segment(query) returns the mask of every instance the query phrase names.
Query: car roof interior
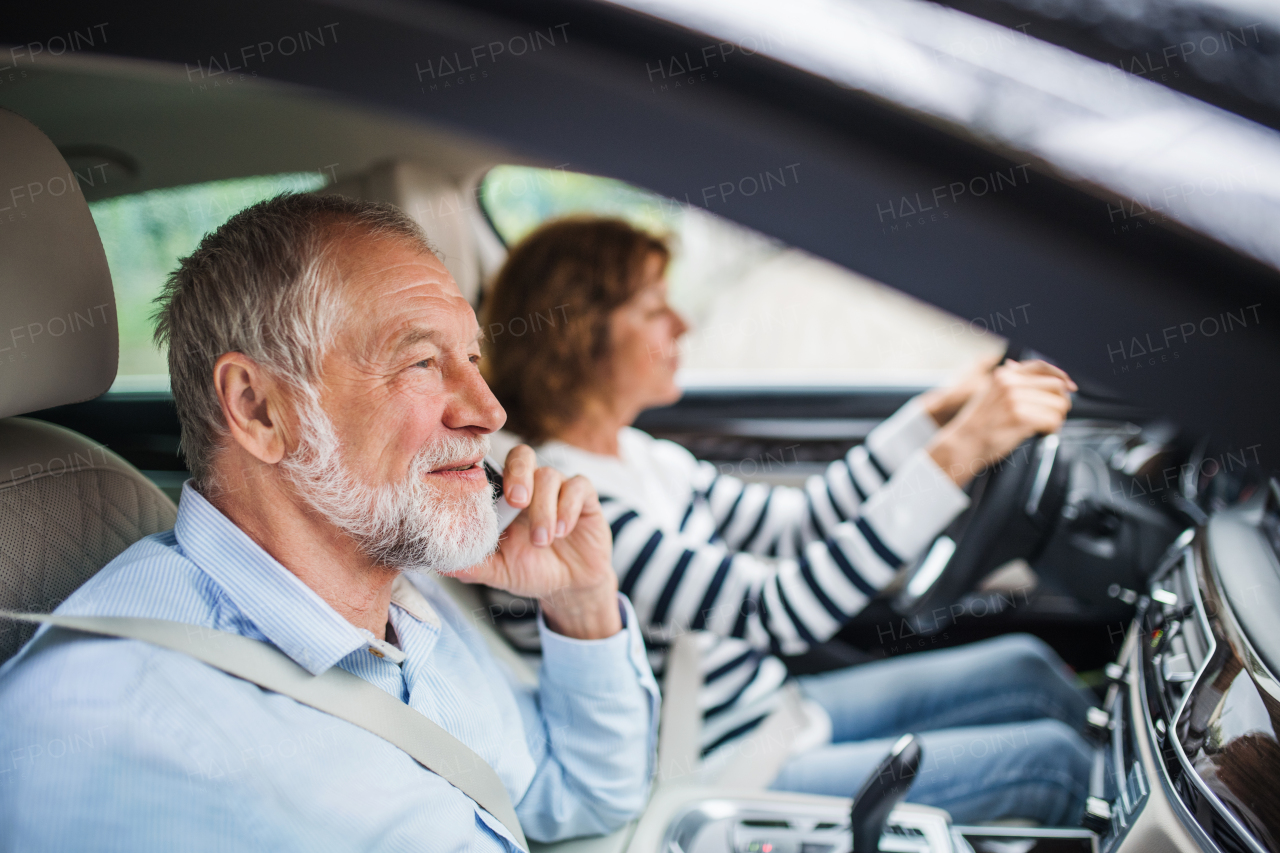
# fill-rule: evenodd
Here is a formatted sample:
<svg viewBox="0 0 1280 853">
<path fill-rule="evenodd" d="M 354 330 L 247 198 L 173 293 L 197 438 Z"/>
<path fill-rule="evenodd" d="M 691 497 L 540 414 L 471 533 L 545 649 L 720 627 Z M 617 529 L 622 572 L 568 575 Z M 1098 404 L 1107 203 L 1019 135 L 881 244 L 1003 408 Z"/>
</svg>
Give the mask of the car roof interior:
<svg viewBox="0 0 1280 853">
<path fill-rule="evenodd" d="M 62 66 L 34 71 L 33 84 L 6 101 L 6 106 L 33 122 L 54 140 L 70 164 L 95 183 L 82 182 L 87 200 L 227 179 L 284 173 L 321 172 L 331 181 L 323 190 L 396 204 L 419 220 L 467 297 L 476 302 L 482 280 L 499 265 L 505 251 L 476 202 L 475 187 L 487 169 L 497 164 L 546 165 L 465 133 L 359 107 L 288 85 L 230 86 L 210 98 L 194 98 L 182 73 L 138 63 L 78 58 Z"/>
<path fill-rule="evenodd" d="M 32 84 L 5 94 L 4 105 L 35 123 L 63 150 L 91 144 L 97 152 L 123 155 L 126 168 L 102 187 L 86 187 L 86 197 L 91 201 L 113 195 L 246 176 L 322 169 L 337 161 L 338 175 L 357 174 L 380 162 L 395 159 L 420 159 L 456 181 L 467 180 L 490 164 L 528 162 L 525 157 L 456 130 L 447 132 L 419 121 L 359 107 L 294 86 L 265 83 L 225 87 L 208 98 L 192 97 L 191 87 L 179 69 L 137 62 L 83 57 L 32 71 Z"/>
</svg>

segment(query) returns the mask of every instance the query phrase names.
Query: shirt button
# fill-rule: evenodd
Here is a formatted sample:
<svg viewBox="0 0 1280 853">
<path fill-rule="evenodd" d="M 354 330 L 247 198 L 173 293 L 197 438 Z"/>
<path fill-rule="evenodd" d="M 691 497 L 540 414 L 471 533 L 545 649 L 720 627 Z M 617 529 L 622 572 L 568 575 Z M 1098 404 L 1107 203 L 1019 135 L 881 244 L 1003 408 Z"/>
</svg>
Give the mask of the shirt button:
<svg viewBox="0 0 1280 853">
<path fill-rule="evenodd" d="M 368 650 L 371 654 L 379 658 L 385 658 L 385 654 L 372 647 L 369 647 Z"/>
</svg>

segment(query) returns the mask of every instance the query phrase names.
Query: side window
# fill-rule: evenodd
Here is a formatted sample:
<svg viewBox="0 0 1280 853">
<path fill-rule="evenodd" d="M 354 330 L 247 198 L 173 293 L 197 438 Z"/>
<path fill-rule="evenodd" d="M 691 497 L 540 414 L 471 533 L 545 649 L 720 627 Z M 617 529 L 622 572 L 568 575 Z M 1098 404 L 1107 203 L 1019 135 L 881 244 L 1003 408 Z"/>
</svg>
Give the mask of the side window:
<svg viewBox="0 0 1280 853">
<path fill-rule="evenodd" d="M 552 169 L 504 166 L 490 170 L 480 185 L 480 200 L 499 237 L 510 246 L 548 219 L 573 214 L 619 215 L 635 225 L 674 237 L 674 259 L 668 277 L 672 302 L 693 327 L 681 346 L 683 384 L 693 386 L 831 384 L 864 385 L 927 385 L 983 355 L 1000 353 L 1007 342 L 995 330 L 1010 330 L 1030 320 L 1030 306 L 1012 306 L 998 318 L 963 320 L 873 280 L 790 247 L 696 207 L 683 205 L 615 180 Z"/>
<path fill-rule="evenodd" d="M 304 192 L 318 189 L 327 182 L 321 173 L 292 173 L 221 181 L 127 195 L 89 203 L 103 245 L 113 280 L 120 331 L 120 358 L 117 379 L 111 391 L 164 391 L 168 389 L 167 355 L 153 344 L 155 299 L 179 259 L 191 253 L 202 238 L 244 208 L 285 191 Z"/>
</svg>

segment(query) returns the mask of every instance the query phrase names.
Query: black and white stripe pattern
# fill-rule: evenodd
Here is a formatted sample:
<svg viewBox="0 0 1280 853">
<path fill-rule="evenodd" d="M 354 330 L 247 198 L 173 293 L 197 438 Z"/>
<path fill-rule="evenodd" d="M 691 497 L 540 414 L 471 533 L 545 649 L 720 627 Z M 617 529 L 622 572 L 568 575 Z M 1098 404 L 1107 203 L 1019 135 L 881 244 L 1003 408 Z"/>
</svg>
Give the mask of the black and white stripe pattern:
<svg viewBox="0 0 1280 853">
<path fill-rule="evenodd" d="M 904 560 L 881 540 L 871 523 L 857 515 L 865 497 L 879 490 L 886 480 L 866 460 L 871 454 L 860 446 L 846 459 L 832 463 L 823 477 L 812 477 L 804 489 L 773 487 L 720 475 L 710 463 L 701 463 L 706 482 L 691 496 L 680 532 L 667 532 L 619 500 L 604 496 L 601 501 L 614 538 L 613 558 L 621 591 L 630 598 L 644 627 L 656 672 L 661 671 L 665 649 L 672 638 L 691 629 L 713 633 L 702 659 L 705 686 L 699 700 L 704 714 L 703 747 L 707 751 L 746 732 L 774 707 L 777 689 L 787 677 L 785 667 L 771 652 L 797 653 L 830 637 L 891 579 Z M 537 633 L 532 605 L 497 591 L 491 593 L 492 612 L 508 637 L 522 650 L 536 652 Z"/>
<path fill-rule="evenodd" d="M 814 477 L 803 491 L 745 483 L 733 478 L 716 476 L 692 498 L 686 530 L 673 534 L 627 507 L 623 502 L 606 498 L 603 509 L 614 533 L 614 564 L 619 574 L 621 591 L 633 601 L 650 637 L 665 639 L 689 630 L 707 630 L 719 636 L 745 640 L 755 649 L 796 654 L 829 637 L 895 575 L 905 561 L 880 537 L 870 519 L 848 512 L 844 521 L 835 518 L 824 478 Z M 843 462 L 832 465 L 836 477 L 849 470 Z M 777 560 L 762 560 L 760 554 L 778 554 Z"/>
<path fill-rule="evenodd" d="M 700 480 L 686 510 L 682 531 L 696 536 L 705 534 L 708 541 L 721 541 L 731 550 L 771 556 L 796 556 L 809 542 L 831 536 L 841 523 L 858 516 L 862 504 L 887 481 L 888 476 L 883 464 L 864 446 L 857 446 L 846 457 L 830 464 L 822 477 L 810 477 L 803 490 L 771 487 L 760 483 L 747 483 L 735 477 L 721 475 L 710 462 L 699 463 Z M 699 518 L 705 508 L 705 521 Z"/>
<path fill-rule="evenodd" d="M 787 670 L 775 653 L 797 654 L 831 637 L 931 541 L 968 502 L 918 447 L 928 433 L 917 430 L 913 449 L 903 441 L 874 443 L 874 431 L 866 444 L 887 449 L 882 455 L 860 445 L 797 488 L 743 482 L 687 455 L 689 490 L 670 499 L 683 501 L 678 528 L 669 527 L 629 506 L 626 495 L 601 495 L 603 511 L 613 533 L 613 562 L 622 592 L 629 597 L 643 626 L 655 672 L 662 673 L 666 646 L 687 631 L 705 631 L 702 664 L 704 688 L 699 700 L 704 716 L 703 753 L 748 732 L 776 705 Z M 494 617 L 515 645 L 536 653 L 533 607 L 494 592 Z"/>
</svg>

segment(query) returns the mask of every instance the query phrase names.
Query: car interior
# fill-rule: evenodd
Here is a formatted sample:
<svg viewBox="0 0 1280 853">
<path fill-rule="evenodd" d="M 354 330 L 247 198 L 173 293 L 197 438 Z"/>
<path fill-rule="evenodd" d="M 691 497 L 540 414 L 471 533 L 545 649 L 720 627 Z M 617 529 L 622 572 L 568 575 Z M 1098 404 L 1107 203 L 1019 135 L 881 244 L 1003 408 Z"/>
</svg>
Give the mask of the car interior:
<svg viewBox="0 0 1280 853">
<path fill-rule="evenodd" d="M 0 353 L 0 609 L 47 613 L 129 544 L 172 526 L 186 471 L 162 354 L 150 342 L 151 304 L 167 271 L 201 236 L 243 207 L 284 190 L 339 194 L 396 204 L 423 226 L 464 295 L 478 308 L 510 245 L 546 218 L 572 213 L 618 215 L 677 236 L 672 297 L 694 320 L 678 404 L 644 413 L 637 425 L 746 480 L 795 485 L 841 456 L 908 400 L 984 355 L 1056 359 L 1025 342 L 1039 306 L 1009 300 L 963 316 L 880 282 L 879 270 L 821 258 L 781 234 L 735 222 L 727 205 L 696 204 L 473 132 L 456 120 L 435 122 L 289 84 L 206 78 L 171 64 L 81 54 L 42 62 L 0 89 L 0 171 L 6 187 L 24 187 L 0 218 L 0 301 L 14 320 Z M 847 851 L 1280 851 L 1280 681 L 1280 481 L 1268 478 L 1257 444 L 1222 444 L 1168 412 L 1084 375 L 1063 432 L 1029 441 L 969 487 L 972 504 L 917 562 L 831 641 L 785 662 L 793 674 L 814 673 L 1020 631 L 1045 639 L 1097 694 L 1090 722 L 1096 757 L 1084 825 L 1064 828 L 1010 824 L 954 825 L 945 811 L 911 803 L 909 790 L 864 789 L 840 799 L 767 791 L 768 778 L 697 782 L 698 678 L 691 635 L 675 642 L 664 678 L 657 781 L 644 815 L 610 837 L 561 842 L 564 853 L 843 853 Z M 442 583 L 476 621 L 494 652 L 524 680 L 537 672 L 493 629 L 481 591 L 443 579 Z M 755 366 L 743 344 L 764 332 L 782 340 L 782 369 Z M 839 324 L 859 315 L 881 324 L 881 339 L 845 344 Z M 0 622 L 0 663 L 15 654 L 35 628 Z M 898 769 L 920 760 L 910 744 L 900 744 L 881 767 Z M 1173 229 L 1161 239 L 1203 242 Z"/>
</svg>

